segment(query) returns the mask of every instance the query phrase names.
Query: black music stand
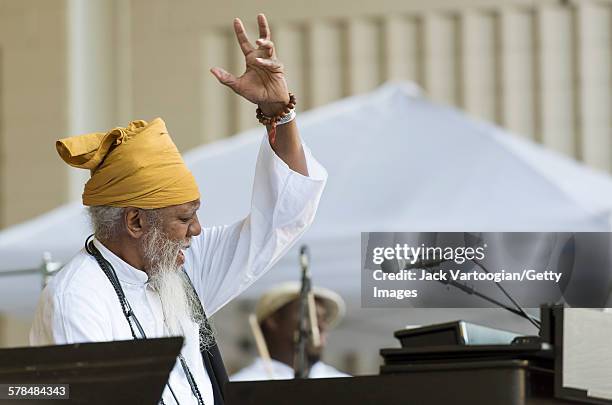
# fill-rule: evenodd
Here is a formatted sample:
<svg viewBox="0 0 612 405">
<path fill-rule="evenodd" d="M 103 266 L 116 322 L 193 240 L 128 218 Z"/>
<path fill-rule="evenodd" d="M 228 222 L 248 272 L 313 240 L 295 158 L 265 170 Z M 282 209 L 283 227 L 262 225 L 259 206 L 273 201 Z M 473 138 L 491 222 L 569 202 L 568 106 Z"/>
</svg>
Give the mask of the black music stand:
<svg viewBox="0 0 612 405">
<path fill-rule="evenodd" d="M 40 404 L 54 403 L 63 404 L 157 404 L 159 400 L 183 343 L 183 337 L 164 338 L 65 345 L 0 349 L 0 383 L 31 384 L 69 384 L 69 400 L 12 400 L 7 402 L 23 404 L 27 403 Z"/>
</svg>

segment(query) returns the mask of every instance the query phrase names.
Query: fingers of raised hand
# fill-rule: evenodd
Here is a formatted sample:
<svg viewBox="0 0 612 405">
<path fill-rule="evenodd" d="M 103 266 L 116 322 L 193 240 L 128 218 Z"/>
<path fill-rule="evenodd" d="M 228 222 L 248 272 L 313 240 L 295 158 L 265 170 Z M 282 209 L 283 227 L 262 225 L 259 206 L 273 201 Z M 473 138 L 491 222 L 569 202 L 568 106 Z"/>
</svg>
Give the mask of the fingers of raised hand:
<svg viewBox="0 0 612 405">
<path fill-rule="evenodd" d="M 244 55 L 245 55 L 254 50 L 253 46 L 250 42 L 243 24 L 239 18 L 234 18 L 234 29 L 236 36 L 237 40 Z"/>
<path fill-rule="evenodd" d="M 267 39 L 257 39 L 256 44 L 260 47 L 257 49 L 262 49 L 264 50 L 267 57 L 269 58 L 273 57 L 274 53 L 274 44 L 271 40 Z"/>
<path fill-rule="evenodd" d="M 276 60 L 270 59 L 266 59 L 257 57 L 256 59 L 255 57 L 255 63 L 260 66 L 269 70 L 278 72 L 283 70 L 283 65 L 279 62 Z"/>
<path fill-rule="evenodd" d="M 215 67 L 210 69 L 210 72 L 216 77 L 218 81 L 227 86 L 235 90 L 237 82 L 237 78 L 235 76 L 221 68 Z"/>
<path fill-rule="evenodd" d="M 258 24 L 259 30 L 259 35 L 260 39 L 264 39 L 269 40 L 270 38 L 270 31 L 268 23 L 266 18 L 264 14 L 259 14 L 257 17 Z"/>
</svg>

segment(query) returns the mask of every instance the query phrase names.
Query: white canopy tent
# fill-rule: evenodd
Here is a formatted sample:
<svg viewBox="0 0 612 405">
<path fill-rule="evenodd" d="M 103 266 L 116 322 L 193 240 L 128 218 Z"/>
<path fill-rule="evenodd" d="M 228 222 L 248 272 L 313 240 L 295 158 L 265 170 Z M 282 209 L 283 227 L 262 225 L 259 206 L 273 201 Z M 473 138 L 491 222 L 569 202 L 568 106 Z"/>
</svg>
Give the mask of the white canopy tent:
<svg viewBox="0 0 612 405">
<path fill-rule="evenodd" d="M 359 309 L 360 285 L 360 232 L 368 231 L 610 231 L 612 207 L 612 178 L 494 126 L 475 120 L 452 108 L 435 104 L 422 97 L 416 87 L 410 84 L 387 84 L 371 93 L 346 99 L 299 115 L 302 137 L 329 173 L 329 181 L 314 224 L 300 242 L 310 246 L 313 282 L 336 290 L 349 300 L 349 315 L 356 318 L 362 314 L 374 322 L 384 322 L 368 315 L 375 311 Z M 255 159 L 263 131 L 259 128 L 189 151 L 184 157 L 201 187 L 202 205 L 199 214 L 203 226 L 236 221 L 248 211 Z M 41 265 L 43 251 L 51 252 L 54 260 L 65 261 L 82 247 L 89 230 L 86 214 L 80 202 L 74 202 L 0 233 L 0 272 L 34 268 Z M 40 289 L 40 275 L 18 275 L 0 278 L 0 311 L 29 316 L 34 309 Z M 297 251 L 298 245 L 243 296 L 254 297 L 274 282 L 299 278 Z M 385 318 L 395 315 L 405 318 L 402 312 L 385 310 Z M 394 326 L 380 325 L 389 337 Z M 430 310 L 426 319 L 437 318 Z M 452 317 L 451 311 L 437 317 Z"/>
</svg>

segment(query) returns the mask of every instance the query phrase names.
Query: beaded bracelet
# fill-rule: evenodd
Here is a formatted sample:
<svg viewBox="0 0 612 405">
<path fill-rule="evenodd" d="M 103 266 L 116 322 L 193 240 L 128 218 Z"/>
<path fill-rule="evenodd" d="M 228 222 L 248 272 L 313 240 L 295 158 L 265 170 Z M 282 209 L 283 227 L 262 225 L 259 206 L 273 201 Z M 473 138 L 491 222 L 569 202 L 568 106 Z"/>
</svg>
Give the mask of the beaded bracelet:
<svg viewBox="0 0 612 405">
<path fill-rule="evenodd" d="M 294 93 L 289 93 L 290 100 L 280 113 L 276 115 L 271 117 L 267 116 L 262 112 L 261 108 L 258 107 L 256 111 L 256 116 L 259 122 L 264 125 L 270 125 L 271 127 L 269 134 L 269 140 L 271 145 L 274 145 L 276 133 L 276 129 L 277 125 L 281 125 L 285 123 L 290 122 L 295 116 L 294 110 L 296 103 L 296 99 Z"/>
</svg>

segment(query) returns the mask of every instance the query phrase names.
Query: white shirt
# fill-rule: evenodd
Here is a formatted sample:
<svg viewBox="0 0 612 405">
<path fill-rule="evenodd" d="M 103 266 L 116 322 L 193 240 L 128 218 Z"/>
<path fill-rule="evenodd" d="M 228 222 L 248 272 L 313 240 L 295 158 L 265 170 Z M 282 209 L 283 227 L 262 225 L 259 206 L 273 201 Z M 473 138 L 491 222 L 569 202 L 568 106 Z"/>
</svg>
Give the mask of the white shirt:
<svg viewBox="0 0 612 405">
<path fill-rule="evenodd" d="M 185 251 L 185 267 L 201 300 L 206 313 L 210 316 L 243 291 L 273 266 L 301 236 L 313 220 L 327 177 L 326 171 L 312 156 L 304 145 L 309 178 L 291 170 L 271 149 L 266 136 L 259 151 L 254 182 L 250 215 L 233 225 L 204 228 L 199 236 L 192 238 L 190 249 Z M 47 345 L 97 341 L 131 340 L 132 336 L 115 292 L 106 276 L 93 258 L 83 249 L 56 274 L 41 294 L 30 335 L 30 345 Z M 159 297 L 149 284 L 147 274 L 129 265 L 98 242 L 93 240 L 101 253 L 113 266 L 129 303 L 144 329 L 147 337 L 163 337 L 163 318 Z M 197 325 L 192 323 L 186 327 L 185 342 L 182 353 L 195 379 L 206 405 L 214 404 L 212 387 L 201 358 Z M 178 360 L 169 377 L 169 383 L 181 404 L 198 404 Z M 167 405 L 175 403 L 167 387 L 162 397 Z"/>
<path fill-rule="evenodd" d="M 275 360 L 271 359 L 269 363 L 272 373 L 271 377 L 264 361 L 261 357 L 257 357 L 252 364 L 242 369 L 230 377 L 230 381 L 242 381 L 275 380 L 294 379 L 294 369 L 286 364 Z M 324 378 L 349 377 L 351 376 L 338 370 L 331 366 L 319 361 L 314 364 L 310 369 L 309 378 Z"/>
</svg>

